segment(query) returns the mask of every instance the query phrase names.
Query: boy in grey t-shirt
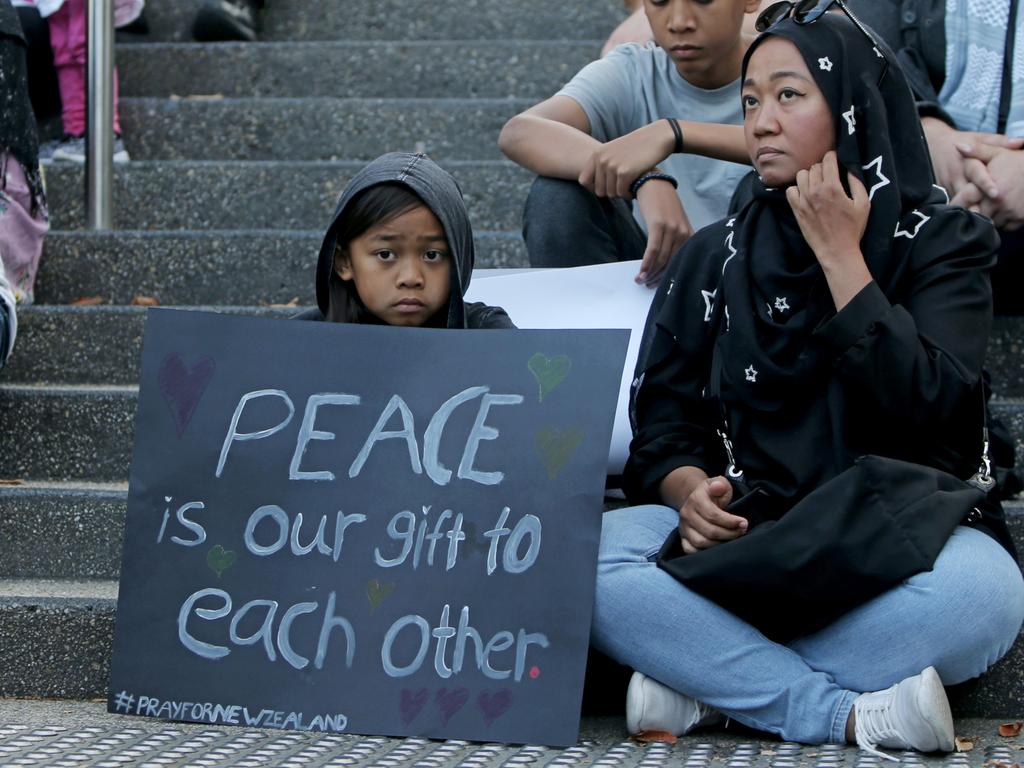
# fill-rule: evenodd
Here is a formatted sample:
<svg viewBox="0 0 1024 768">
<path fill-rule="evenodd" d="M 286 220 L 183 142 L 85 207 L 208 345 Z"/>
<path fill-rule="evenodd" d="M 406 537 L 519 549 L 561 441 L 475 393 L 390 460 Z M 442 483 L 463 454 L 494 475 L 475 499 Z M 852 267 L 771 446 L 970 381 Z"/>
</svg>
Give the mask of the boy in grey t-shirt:
<svg viewBox="0 0 1024 768">
<path fill-rule="evenodd" d="M 511 119 L 502 130 L 498 145 L 509 158 L 538 174 L 524 211 L 524 236 L 533 266 L 568 266 L 643 258 L 637 282 L 656 283 L 669 260 L 695 230 L 724 216 L 737 181 L 750 170 L 743 140 L 739 77 L 742 59 L 750 40 L 742 35 L 743 14 L 757 12 L 759 0 L 643 0 L 656 44 L 621 46 L 605 58 L 586 66 L 557 94 Z M 637 213 L 646 225 L 646 236 L 637 226 L 625 201 L 635 197 Z M 669 118 L 681 129 L 686 155 L 678 154 L 677 139 Z"/>
</svg>

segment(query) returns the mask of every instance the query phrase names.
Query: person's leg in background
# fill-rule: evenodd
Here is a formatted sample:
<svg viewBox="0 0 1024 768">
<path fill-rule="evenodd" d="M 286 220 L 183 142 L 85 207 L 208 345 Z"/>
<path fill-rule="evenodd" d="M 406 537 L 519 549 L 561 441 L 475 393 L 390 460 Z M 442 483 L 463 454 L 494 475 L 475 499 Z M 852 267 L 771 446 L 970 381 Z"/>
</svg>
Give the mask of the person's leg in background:
<svg viewBox="0 0 1024 768">
<path fill-rule="evenodd" d="M 533 183 L 524 208 L 523 231 L 531 267 L 567 267 L 641 259 L 646 245 L 646 237 L 633 217 L 628 203 L 618 199 L 598 198 L 575 181 L 539 176 Z"/>
<path fill-rule="evenodd" d="M 86 0 L 65 0 L 64 4 L 48 18 L 50 39 L 59 86 L 62 105 L 62 119 L 65 138 L 52 154 L 53 159 L 85 163 L 86 101 L 87 88 L 86 79 Z M 121 138 L 121 128 L 119 120 L 117 70 L 113 76 L 113 129 L 115 134 L 114 163 L 128 162 L 129 157 Z"/>
</svg>

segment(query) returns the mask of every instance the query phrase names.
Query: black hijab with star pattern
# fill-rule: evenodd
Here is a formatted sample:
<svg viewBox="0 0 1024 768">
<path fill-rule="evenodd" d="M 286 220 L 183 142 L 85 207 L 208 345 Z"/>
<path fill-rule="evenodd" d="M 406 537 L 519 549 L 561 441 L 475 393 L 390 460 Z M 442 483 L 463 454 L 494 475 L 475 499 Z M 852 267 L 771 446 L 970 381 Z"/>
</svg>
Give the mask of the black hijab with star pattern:
<svg viewBox="0 0 1024 768">
<path fill-rule="evenodd" d="M 787 18 L 764 33 L 750 46 L 743 63 L 743 78 L 752 54 L 767 37 L 780 36 L 795 44 L 831 109 L 835 130 L 835 147 L 840 165 L 862 180 L 871 200 L 871 212 L 861 246 L 870 273 L 886 294 L 905 275 L 911 238 L 898 233 L 917 234 L 929 206 L 947 203 L 945 192 L 934 185 L 933 171 L 911 91 L 891 52 L 881 44 L 876 48 L 844 14 L 832 11 L 811 24 L 801 25 Z M 836 311 L 819 263 L 805 241 L 782 189 L 768 189 L 756 178 L 752 198 L 738 214 L 725 244 L 729 252 L 716 305 L 721 333 L 717 346 L 723 400 L 741 397 L 745 406 L 771 412 L 801 397 L 806 388 L 828 373 L 830 354 L 811 336 L 815 328 Z M 889 67 L 879 83 L 883 56 L 889 57 Z M 742 385 L 756 377 L 756 388 Z"/>
</svg>

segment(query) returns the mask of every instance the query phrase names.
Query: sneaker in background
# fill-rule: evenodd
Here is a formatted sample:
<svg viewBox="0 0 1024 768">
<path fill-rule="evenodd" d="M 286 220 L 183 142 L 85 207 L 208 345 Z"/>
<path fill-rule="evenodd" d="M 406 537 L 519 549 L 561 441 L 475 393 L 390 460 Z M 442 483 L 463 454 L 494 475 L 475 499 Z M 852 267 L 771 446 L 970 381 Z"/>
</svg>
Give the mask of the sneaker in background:
<svg viewBox="0 0 1024 768">
<path fill-rule="evenodd" d="M 55 138 L 39 143 L 39 159 L 40 163 L 48 163 L 52 161 L 54 152 L 61 143 L 63 139 Z"/>
<path fill-rule="evenodd" d="M 859 747 L 872 754 L 891 760 L 900 761 L 896 757 L 880 752 L 878 747 L 929 752 L 951 752 L 954 748 L 954 726 L 948 701 L 943 685 L 935 669 L 929 666 L 919 674 L 908 678 L 885 690 L 861 694 L 854 701 L 856 743 Z"/>
<path fill-rule="evenodd" d="M 193 25 L 192 34 L 195 40 L 204 42 L 221 41 L 241 41 L 256 42 L 260 26 L 259 10 L 262 4 L 257 0 L 204 0 L 196 15 Z"/>
<path fill-rule="evenodd" d="M 51 159 L 58 162 L 71 162 L 81 164 L 85 164 L 85 156 L 86 152 L 84 136 L 77 136 L 65 135 L 52 150 Z"/>
<path fill-rule="evenodd" d="M 119 135 L 115 135 L 113 147 L 113 162 L 116 164 L 122 164 L 130 162 L 130 157 L 123 142 L 123 138 Z"/>
<path fill-rule="evenodd" d="M 634 672 L 627 689 L 626 710 L 627 729 L 632 736 L 646 732 L 664 732 L 680 737 L 697 727 L 714 725 L 724 722 L 724 716 L 719 712 L 638 672 Z"/>
<path fill-rule="evenodd" d="M 84 136 L 78 137 L 67 135 L 56 144 L 49 156 L 51 161 L 68 162 L 84 164 L 86 159 L 86 149 Z M 115 135 L 113 147 L 113 163 L 118 164 L 128 163 L 130 158 L 121 136 Z M 41 148 L 40 157 L 43 154 Z"/>
</svg>

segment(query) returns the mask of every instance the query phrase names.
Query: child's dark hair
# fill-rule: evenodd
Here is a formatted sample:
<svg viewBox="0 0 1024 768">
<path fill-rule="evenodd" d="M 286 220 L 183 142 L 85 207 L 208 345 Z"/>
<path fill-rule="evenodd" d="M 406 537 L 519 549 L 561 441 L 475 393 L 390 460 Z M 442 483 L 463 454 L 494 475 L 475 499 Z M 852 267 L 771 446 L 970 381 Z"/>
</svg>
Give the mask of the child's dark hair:
<svg viewBox="0 0 1024 768">
<path fill-rule="evenodd" d="M 416 207 L 425 205 L 424 201 L 407 186 L 393 182 L 385 182 L 368 188 L 356 195 L 346 207 L 335 233 L 334 265 L 337 271 L 338 260 L 348 257 L 347 248 L 350 243 L 374 226 L 393 220 Z M 361 301 L 353 281 L 342 282 L 349 295 L 344 317 L 331 317 L 330 320 L 352 323 L 371 323 L 378 322 Z"/>
</svg>

